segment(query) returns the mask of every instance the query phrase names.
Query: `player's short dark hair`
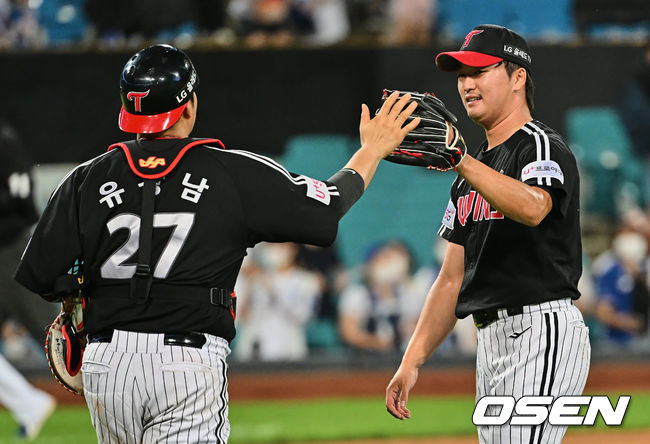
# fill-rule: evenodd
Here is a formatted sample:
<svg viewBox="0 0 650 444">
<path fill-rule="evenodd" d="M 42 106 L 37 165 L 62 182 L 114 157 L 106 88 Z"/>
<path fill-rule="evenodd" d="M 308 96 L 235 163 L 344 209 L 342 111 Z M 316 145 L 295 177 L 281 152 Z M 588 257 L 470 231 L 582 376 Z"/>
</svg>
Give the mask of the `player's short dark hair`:
<svg viewBox="0 0 650 444">
<path fill-rule="evenodd" d="M 527 106 L 531 113 L 534 109 L 534 97 L 535 87 L 530 71 L 527 70 L 527 74 L 525 88 Z M 518 69 L 524 67 L 520 65 L 509 61 L 504 60 L 503 63 L 506 70 L 509 76 Z"/>
</svg>

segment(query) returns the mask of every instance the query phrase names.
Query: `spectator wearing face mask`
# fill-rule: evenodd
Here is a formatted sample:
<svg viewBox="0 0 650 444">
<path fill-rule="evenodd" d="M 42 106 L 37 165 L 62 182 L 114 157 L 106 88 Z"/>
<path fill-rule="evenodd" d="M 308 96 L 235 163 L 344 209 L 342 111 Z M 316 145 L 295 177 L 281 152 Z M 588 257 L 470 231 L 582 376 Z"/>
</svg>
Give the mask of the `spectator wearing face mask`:
<svg viewBox="0 0 650 444">
<path fill-rule="evenodd" d="M 408 327 L 404 315 L 410 300 L 411 255 L 406 246 L 398 241 L 390 241 L 371 249 L 365 259 L 363 269 L 363 283 L 348 287 L 341 296 L 339 303 L 339 328 L 343 341 L 356 351 L 382 352 L 397 351 L 408 341 Z"/>
<path fill-rule="evenodd" d="M 235 354 L 240 360 L 283 361 L 292 361 L 304 359 L 308 356 L 308 351 L 305 330 L 306 323 L 314 316 L 317 303 L 321 295 L 321 284 L 317 275 L 296 265 L 297 244 L 289 243 L 263 243 L 254 249 L 252 261 L 247 261 L 236 287 L 238 291 L 239 315 L 238 326 L 241 330 L 235 348 Z"/>
<path fill-rule="evenodd" d="M 596 316 L 604 325 L 607 339 L 617 345 L 633 345 L 634 339 L 639 337 L 646 333 L 648 325 L 648 309 L 649 297 L 647 275 L 648 266 L 647 247 L 646 239 L 640 234 L 630 231 L 622 231 L 616 235 L 613 241 L 611 250 L 605 253 L 595 261 L 593 269 L 596 291 L 598 300 L 596 304 Z"/>
</svg>

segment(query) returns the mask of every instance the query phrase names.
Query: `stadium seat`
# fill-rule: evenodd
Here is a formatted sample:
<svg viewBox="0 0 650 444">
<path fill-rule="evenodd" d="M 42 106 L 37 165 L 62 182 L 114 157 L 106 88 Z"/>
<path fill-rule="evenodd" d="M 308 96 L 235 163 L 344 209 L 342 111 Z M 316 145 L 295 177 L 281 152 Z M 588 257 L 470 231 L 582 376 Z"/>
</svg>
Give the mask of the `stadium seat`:
<svg viewBox="0 0 650 444">
<path fill-rule="evenodd" d="M 628 136 L 617 112 L 608 107 L 571 108 L 567 113 L 567 133 L 568 141 L 587 175 L 592 187 L 584 198 L 583 204 L 588 211 L 606 215 L 614 215 L 617 210 L 617 200 L 620 205 L 620 199 L 633 199 L 640 203 L 644 203 L 645 178 L 643 168 L 633 152 Z"/>
<path fill-rule="evenodd" d="M 305 331 L 308 345 L 311 350 L 325 350 L 329 353 L 335 353 L 343 351 L 344 347 L 339 337 L 336 321 L 324 319 L 311 320 L 306 326 Z"/>
<path fill-rule="evenodd" d="M 442 34 L 459 41 L 463 39 L 469 30 L 480 24 L 500 24 L 523 34 L 528 40 L 544 39 L 548 40 L 557 39 L 571 34 L 574 28 L 572 22 L 570 6 L 571 0 L 547 0 L 543 2 L 525 2 L 518 0 L 503 0 L 499 2 L 487 2 L 483 0 L 441 0 L 439 4 L 438 17 L 438 27 Z"/>
<path fill-rule="evenodd" d="M 280 161 L 288 170 L 321 180 L 329 178 L 345 164 L 353 151 L 352 141 L 347 136 L 341 135 L 317 134 L 313 135 L 297 135 L 290 139 L 286 145 L 285 152 Z"/>
<path fill-rule="evenodd" d="M 382 162 L 371 184 L 360 201 L 341 221 L 339 235 L 339 250 L 346 266 L 353 266 L 362 263 L 365 252 L 372 244 L 389 239 L 400 239 L 410 247 L 418 264 L 431 262 L 432 244 L 449 197 L 449 188 L 455 173 L 440 173 L 418 168 Z"/>
<path fill-rule="evenodd" d="M 48 44 L 56 46 L 61 44 L 78 43 L 82 41 L 86 33 L 88 25 L 84 10 L 84 0 L 44 0 L 37 11 L 38 17 L 40 22 L 47 34 Z"/>
<path fill-rule="evenodd" d="M 338 251 L 345 266 L 352 267 L 362 264 L 365 253 L 370 246 L 388 239 L 400 239 L 410 247 L 418 264 L 431 262 L 431 246 L 449 198 L 449 189 L 455 173 L 439 173 L 423 169 L 381 162 L 371 185 L 360 200 L 341 221 L 337 241 Z M 356 139 L 340 135 L 302 135 L 291 138 L 280 161 L 288 170 L 325 180 L 343 166 L 357 147 Z"/>
<path fill-rule="evenodd" d="M 382 162 L 379 167 L 371 185 L 360 200 L 341 221 L 337 241 L 338 251 L 345 266 L 352 267 L 361 264 L 365 253 L 370 246 L 382 241 L 396 238 L 406 242 L 413 252 L 418 263 L 430 263 L 432 244 L 449 197 L 450 184 L 455 177 L 455 173 L 439 173 L 423 169 Z M 326 179 L 343 166 L 357 147 L 356 139 L 340 135 L 301 135 L 293 137 L 288 143 L 285 152 L 280 161 L 287 169 L 320 179 Z"/>
</svg>

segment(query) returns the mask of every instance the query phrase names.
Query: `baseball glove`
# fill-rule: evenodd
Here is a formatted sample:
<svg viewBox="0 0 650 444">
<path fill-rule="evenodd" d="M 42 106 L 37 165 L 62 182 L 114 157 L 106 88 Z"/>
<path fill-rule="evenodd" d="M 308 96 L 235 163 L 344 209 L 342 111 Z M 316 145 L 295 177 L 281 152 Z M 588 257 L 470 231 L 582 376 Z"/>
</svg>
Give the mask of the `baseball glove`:
<svg viewBox="0 0 650 444">
<path fill-rule="evenodd" d="M 455 170 L 462 160 L 466 152 L 466 146 L 463 138 L 459 131 L 453 125 L 458 120 L 445 106 L 443 102 L 431 93 L 424 93 L 400 91 L 400 97 L 408 93 L 418 102 L 418 106 L 407 121 L 420 117 L 421 121 L 417 127 L 406 135 L 403 142 L 391 153 L 384 159 L 396 163 L 424 167 L 440 171 Z M 386 100 L 393 91 L 384 89 L 382 100 Z M 453 139 L 451 143 L 447 143 L 449 139 Z"/>
<path fill-rule="evenodd" d="M 83 355 L 87 341 L 83 320 L 83 299 L 80 289 L 62 298 L 61 311 L 48 330 L 45 345 L 45 351 L 50 369 L 55 379 L 69 391 L 76 394 L 83 394 L 83 383 L 81 369 Z"/>
</svg>

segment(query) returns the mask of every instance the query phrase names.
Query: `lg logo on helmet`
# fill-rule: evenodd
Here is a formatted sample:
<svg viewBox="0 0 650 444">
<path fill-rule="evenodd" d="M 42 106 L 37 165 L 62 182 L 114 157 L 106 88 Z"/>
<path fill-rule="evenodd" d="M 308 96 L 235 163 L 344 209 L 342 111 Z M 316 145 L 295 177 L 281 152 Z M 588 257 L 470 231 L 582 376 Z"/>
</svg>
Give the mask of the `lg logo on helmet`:
<svg viewBox="0 0 650 444">
<path fill-rule="evenodd" d="M 144 92 L 130 92 L 127 94 L 127 98 L 129 101 L 134 100 L 135 106 L 135 111 L 137 112 L 141 112 L 141 99 L 149 95 L 150 90 L 148 90 Z"/>
<path fill-rule="evenodd" d="M 182 103 L 194 89 L 194 86 L 197 80 L 196 72 L 192 72 L 191 76 L 189 80 L 184 87 L 176 96 L 177 103 Z"/>
</svg>

